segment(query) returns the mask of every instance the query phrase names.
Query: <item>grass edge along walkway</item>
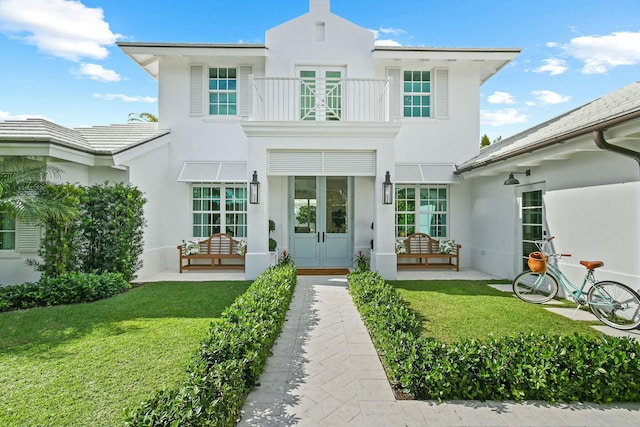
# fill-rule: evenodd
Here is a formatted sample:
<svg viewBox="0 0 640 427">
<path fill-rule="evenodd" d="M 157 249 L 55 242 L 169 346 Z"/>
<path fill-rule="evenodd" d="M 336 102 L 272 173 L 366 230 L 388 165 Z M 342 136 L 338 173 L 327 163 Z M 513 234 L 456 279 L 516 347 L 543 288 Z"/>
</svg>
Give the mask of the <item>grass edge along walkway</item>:
<svg viewBox="0 0 640 427">
<path fill-rule="evenodd" d="M 127 424 L 131 426 L 166 425 L 186 426 L 193 425 L 234 426 L 239 419 L 242 407 L 249 392 L 257 382 L 283 326 L 296 283 L 296 270 L 292 263 L 282 262 L 278 266 L 270 267 L 255 280 L 244 295 L 239 297 L 225 312 L 219 322 L 214 323 L 201 344 L 198 352 L 189 368 L 189 378 L 182 386 L 176 389 L 159 391 L 156 395 L 131 412 Z"/>
</svg>

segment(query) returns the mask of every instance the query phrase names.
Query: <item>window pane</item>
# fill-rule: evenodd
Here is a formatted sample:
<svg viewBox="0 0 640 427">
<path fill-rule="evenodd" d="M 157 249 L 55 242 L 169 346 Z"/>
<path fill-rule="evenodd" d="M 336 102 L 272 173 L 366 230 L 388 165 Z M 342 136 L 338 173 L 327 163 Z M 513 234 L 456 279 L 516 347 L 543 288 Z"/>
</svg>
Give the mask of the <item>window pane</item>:
<svg viewBox="0 0 640 427">
<path fill-rule="evenodd" d="M 209 70 L 210 79 L 209 82 L 209 113 L 212 115 L 235 115 L 237 112 L 236 89 L 237 91 L 236 68 L 213 68 Z"/>
</svg>

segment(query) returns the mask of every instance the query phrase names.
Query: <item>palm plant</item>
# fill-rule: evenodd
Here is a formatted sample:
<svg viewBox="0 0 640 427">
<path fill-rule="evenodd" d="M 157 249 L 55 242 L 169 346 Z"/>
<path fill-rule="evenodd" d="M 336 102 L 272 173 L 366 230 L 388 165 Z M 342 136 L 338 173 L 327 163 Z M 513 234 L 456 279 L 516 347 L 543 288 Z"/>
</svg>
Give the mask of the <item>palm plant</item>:
<svg viewBox="0 0 640 427">
<path fill-rule="evenodd" d="M 157 116 L 151 113 L 145 112 L 141 112 L 143 113 L 130 113 L 128 117 L 128 121 L 129 123 L 136 122 L 158 122 L 158 120 Z"/>
<path fill-rule="evenodd" d="M 56 220 L 65 221 L 74 217 L 77 213 L 75 208 L 67 204 L 61 199 L 45 197 L 42 192 L 47 185 L 47 180 L 53 178 L 61 176 L 62 172 L 58 167 L 23 157 L 15 157 L 0 158 L 0 212 L 5 212 L 19 220 L 41 224 L 49 220 Z"/>
</svg>

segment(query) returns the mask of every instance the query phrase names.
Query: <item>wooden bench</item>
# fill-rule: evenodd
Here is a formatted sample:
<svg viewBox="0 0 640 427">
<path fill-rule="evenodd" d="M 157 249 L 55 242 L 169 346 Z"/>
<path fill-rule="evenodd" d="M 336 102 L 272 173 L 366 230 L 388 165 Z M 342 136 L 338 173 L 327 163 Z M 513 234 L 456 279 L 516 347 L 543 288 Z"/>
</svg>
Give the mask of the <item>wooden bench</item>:
<svg viewBox="0 0 640 427">
<path fill-rule="evenodd" d="M 218 233 L 199 241 L 199 249 L 196 253 L 186 254 L 186 244 L 177 246 L 179 254 L 180 274 L 185 269 L 205 269 L 228 268 L 235 268 L 244 267 L 245 254 L 238 254 L 238 248 L 241 242 L 236 240 L 230 235 L 222 233 Z M 231 260 L 242 260 L 242 263 L 232 264 L 222 264 L 223 260 Z M 199 263 L 191 263 L 197 260 L 209 261 L 209 264 Z M 187 265 L 183 264 L 186 259 Z"/>
<path fill-rule="evenodd" d="M 459 272 L 459 253 L 461 245 L 455 244 L 455 253 L 440 253 L 440 241 L 431 237 L 424 233 L 412 233 L 404 241 L 406 253 L 397 253 L 398 260 L 403 259 L 416 259 L 418 263 L 398 263 L 398 267 L 417 268 L 454 268 Z M 445 262 L 429 263 L 430 259 L 445 260 Z"/>
</svg>

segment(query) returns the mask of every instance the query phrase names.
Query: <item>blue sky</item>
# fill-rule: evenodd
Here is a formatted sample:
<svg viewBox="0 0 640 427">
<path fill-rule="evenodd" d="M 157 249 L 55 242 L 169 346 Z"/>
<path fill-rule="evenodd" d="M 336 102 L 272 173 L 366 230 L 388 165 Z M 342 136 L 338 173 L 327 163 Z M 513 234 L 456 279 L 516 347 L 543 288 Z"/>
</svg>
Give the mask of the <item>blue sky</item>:
<svg viewBox="0 0 640 427">
<path fill-rule="evenodd" d="M 117 41 L 142 42 L 263 43 L 266 30 L 307 12 L 309 0 L 135 0 L 0 0 L 0 120 L 42 117 L 68 127 L 125 123 L 129 113 L 157 112 L 157 83 L 114 45 Z M 640 79 L 640 0 L 547 0 L 525 1 L 503 0 L 389 1 L 371 0 L 331 0 L 331 12 L 375 32 L 377 43 L 411 46 L 451 47 L 502 47 L 523 49 L 518 57 L 481 87 L 481 134 L 487 134 L 491 140 L 512 135 Z"/>
</svg>

